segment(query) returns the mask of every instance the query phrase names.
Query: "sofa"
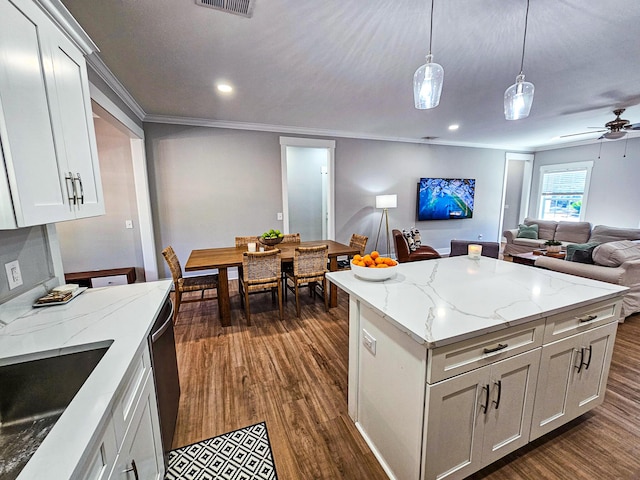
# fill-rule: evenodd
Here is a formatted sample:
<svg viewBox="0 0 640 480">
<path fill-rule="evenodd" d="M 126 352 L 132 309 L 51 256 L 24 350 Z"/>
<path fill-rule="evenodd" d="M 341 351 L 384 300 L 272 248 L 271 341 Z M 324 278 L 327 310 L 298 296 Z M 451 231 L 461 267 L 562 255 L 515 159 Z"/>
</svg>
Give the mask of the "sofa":
<svg viewBox="0 0 640 480">
<path fill-rule="evenodd" d="M 531 252 L 537 249 L 544 248 L 544 245 L 547 240 L 556 240 L 561 242 L 564 248 L 569 244 L 580 244 L 588 242 L 591 234 L 591 224 L 588 222 L 577 222 L 542 220 L 534 219 L 528 217 L 524 219 L 523 226 L 537 226 L 537 238 L 530 238 L 523 236 L 518 236 L 522 229 L 514 229 L 506 230 L 502 233 L 506 240 L 503 255 L 510 255 Z"/>
<path fill-rule="evenodd" d="M 441 258 L 438 252 L 430 246 L 422 245 L 414 250 L 410 249 L 409 244 L 402 231 L 395 229 L 392 230 L 393 235 L 397 259 L 399 263 L 403 263 L 417 261 Z"/>
<path fill-rule="evenodd" d="M 628 287 L 630 288 L 623 298 L 621 320 L 630 315 L 640 311 L 640 242 L 636 241 L 622 240 L 602 243 L 597 245 L 591 244 L 584 250 L 590 255 L 583 255 L 576 262 L 573 258 L 561 259 L 540 255 L 535 261 L 535 266 L 551 270 Z M 594 263 L 581 263 L 590 261 Z"/>
</svg>

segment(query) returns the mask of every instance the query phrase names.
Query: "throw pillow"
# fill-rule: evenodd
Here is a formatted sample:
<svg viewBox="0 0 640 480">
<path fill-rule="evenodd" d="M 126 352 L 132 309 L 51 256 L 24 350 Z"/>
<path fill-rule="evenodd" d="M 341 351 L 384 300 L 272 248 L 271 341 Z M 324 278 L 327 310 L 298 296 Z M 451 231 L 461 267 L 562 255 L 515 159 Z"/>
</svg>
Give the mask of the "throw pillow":
<svg viewBox="0 0 640 480">
<path fill-rule="evenodd" d="M 572 261 L 578 263 L 590 264 L 594 264 L 592 253 L 596 246 L 593 246 L 586 250 L 577 250 L 573 256 Z"/>
<path fill-rule="evenodd" d="M 421 247 L 421 236 L 418 229 L 414 226 L 411 230 L 411 232 L 414 242 L 416 249 Z"/>
<path fill-rule="evenodd" d="M 570 244 L 566 246 L 566 255 L 565 260 L 570 261 L 577 261 L 573 259 L 576 252 L 584 252 L 588 251 L 590 258 L 593 251 L 600 243 L 596 242 L 590 242 L 588 243 L 574 244 Z M 592 261 L 588 263 L 593 263 Z M 580 263 L 585 263 L 584 261 Z"/>
<path fill-rule="evenodd" d="M 611 267 L 617 267 L 627 261 L 640 259 L 640 245 L 628 240 L 619 241 L 604 243 L 595 248 L 593 255 L 593 259 L 595 264 Z"/>
<path fill-rule="evenodd" d="M 408 244 L 409 248 L 411 252 L 416 251 L 417 247 L 416 246 L 412 235 L 410 231 L 403 229 L 402 232 Z"/>
<path fill-rule="evenodd" d="M 517 238 L 538 239 L 538 224 L 528 225 L 520 224 L 518 228 Z"/>
</svg>

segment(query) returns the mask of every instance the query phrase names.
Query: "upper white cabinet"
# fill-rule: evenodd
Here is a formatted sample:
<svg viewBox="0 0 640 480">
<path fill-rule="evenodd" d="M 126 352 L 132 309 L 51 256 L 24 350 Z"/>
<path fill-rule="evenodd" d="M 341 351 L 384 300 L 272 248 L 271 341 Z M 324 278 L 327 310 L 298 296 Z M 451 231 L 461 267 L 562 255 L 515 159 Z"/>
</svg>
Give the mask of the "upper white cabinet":
<svg viewBox="0 0 640 480">
<path fill-rule="evenodd" d="M 57 26 L 39 5 L 30 0 L 7 0 L 0 2 L 0 139 L 5 175 L 0 175 L 0 229 L 23 227 L 104 214 L 104 206 L 84 53 Z"/>
</svg>

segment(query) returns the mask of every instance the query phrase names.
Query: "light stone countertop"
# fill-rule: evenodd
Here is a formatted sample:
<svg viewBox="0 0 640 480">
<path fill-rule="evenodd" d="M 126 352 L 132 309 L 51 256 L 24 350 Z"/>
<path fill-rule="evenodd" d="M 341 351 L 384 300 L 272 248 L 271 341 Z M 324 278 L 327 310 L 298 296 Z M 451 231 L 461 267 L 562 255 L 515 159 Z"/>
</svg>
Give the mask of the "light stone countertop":
<svg viewBox="0 0 640 480">
<path fill-rule="evenodd" d="M 332 272 L 327 274 L 329 280 L 376 311 L 402 331 L 428 348 L 437 347 L 548 316 L 595 302 L 614 298 L 623 294 L 629 288 L 580 277 L 485 257 L 473 260 L 467 256 L 454 257 L 399 264 L 394 278 L 380 282 L 362 280 L 351 271 Z"/>
<path fill-rule="evenodd" d="M 85 451 L 108 420 L 121 382 L 127 370 L 147 339 L 155 318 L 170 290 L 172 281 L 163 281 L 89 289 L 65 305 L 36 308 L 32 309 L 0 330 L 0 366 L 77 351 L 87 350 L 87 345 L 103 346 L 111 344 L 108 350 L 19 476 L 18 480 L 65 479 L 70 478 L 77 465 L 83 458 Z"/>
</svg>

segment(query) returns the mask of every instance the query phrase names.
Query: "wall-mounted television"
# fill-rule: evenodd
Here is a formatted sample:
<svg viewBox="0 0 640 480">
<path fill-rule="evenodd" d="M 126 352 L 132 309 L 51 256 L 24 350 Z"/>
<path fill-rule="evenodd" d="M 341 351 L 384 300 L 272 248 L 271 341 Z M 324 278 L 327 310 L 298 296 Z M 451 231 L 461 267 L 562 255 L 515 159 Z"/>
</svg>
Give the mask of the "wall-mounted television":
<svg viewBox="0 0 640 480">
<path fill-rule="evenodd" d="M 418 220 L 443 220 L 472 218 L 474 206 L 475 179 L 447 178 L 421 178 L 418 187 L 417 212 Z"/>
</svg>

